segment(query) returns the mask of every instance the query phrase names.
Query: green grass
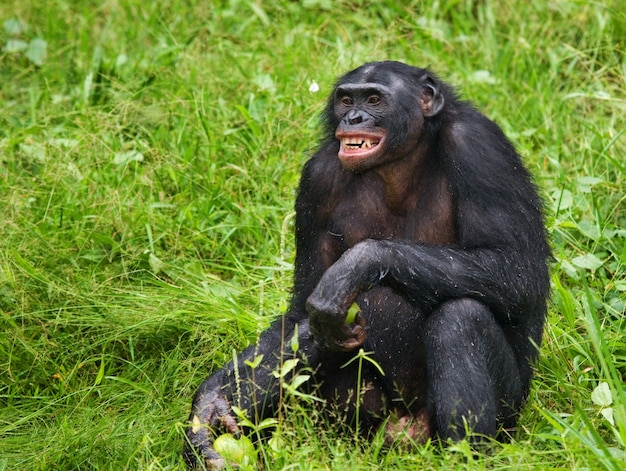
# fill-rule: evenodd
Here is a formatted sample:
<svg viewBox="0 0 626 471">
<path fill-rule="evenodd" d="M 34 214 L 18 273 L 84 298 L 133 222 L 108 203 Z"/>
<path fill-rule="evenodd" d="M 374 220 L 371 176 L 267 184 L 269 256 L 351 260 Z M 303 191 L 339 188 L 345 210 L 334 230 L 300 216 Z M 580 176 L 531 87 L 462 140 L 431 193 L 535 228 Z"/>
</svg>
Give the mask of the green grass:
<svg viewBox="0 0 626 471">
<path fill-rule="evenodd" d="M 466 441 L 445 449 L 430 444 L 411 453 L 380 450 L 380 441 L 361 443 L 321 422 L 307 405 L 290 404 L 273 442 L 261 446 L 265 469 L 578 469 L 622 469 L 626 464 L 626 307 L 626 162 L 626 11 L 621 0 L 587 1 L 552 0 L 294 1 L 108 0 L 4 0 L 0 6 L 0 347 L 0 470 L 181 469 L 182 430 L 196 386 L 286 308 L 291 282 L 293 254 L 293 201 L 301 167 L 319 137 L 318 115 L 336 76 L 364 62 L 390 58 L 433 68 L 498 123 L 518 146 L 544 195 L 554 253 L 552 305 L 532 393 L 513 441 L 473 457 Z"/>
</svg>

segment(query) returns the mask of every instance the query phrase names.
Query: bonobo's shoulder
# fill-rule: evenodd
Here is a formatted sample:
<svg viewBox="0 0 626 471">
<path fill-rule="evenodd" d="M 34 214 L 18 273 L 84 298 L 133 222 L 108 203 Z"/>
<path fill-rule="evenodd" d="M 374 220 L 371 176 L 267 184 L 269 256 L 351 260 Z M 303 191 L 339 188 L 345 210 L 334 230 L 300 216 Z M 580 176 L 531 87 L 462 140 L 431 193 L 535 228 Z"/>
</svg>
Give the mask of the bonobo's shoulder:
<svg viewBox="0 0 626 471">
<path fill-rule="evenodd" d="M 335 166 L 340 169 L 341 165 L 339 159 L 338 161 L 337 155 L 339 151 L 339 141 L 333 138 L 328 140 L 322 141 L 316 150 L 314 154 L 306 164 L 315 170 L 319 169 L 325 172 L 329 170 L 329 168 Z"/>
<path fill-rule="evenodd" d="M 339 143 L 335 140 L 322 143 L 315 153 L 305 164 L 302 172 L 301 185 L 306 184 L 315 187 L 316 190 L 321 191 L 326 190 L 330 191 L 338 182 L 338 180 L 346 176 L 346 171 L 342 166 L 337 156 L 339 149 Z"/>
<path fill-rule="evenodd" d="M 448 110 L 444 120 L 443 131 L 447 140 L 461 144 L 471 144 L 474 148 L 478 147 L 493 146 L 499 147 L 503 145 L 510 148 L 510 142 L 500 127 L 493 121 L 478 110 L 469 102 L 458 102 Z"/>
<path fill-rule="evenodd" d="M 338 148 L 338 143 L 328 141 L 320 146 L 316 153 L 306 162 L 302 171 L 296 201 L 296 211 L 302 217 L 313 220 L 324 215 L 328 215 L 335 203 L 343 198 L 342 188 L 346 188 L 345 179 L 349 177 L 341 165 L 337 156 Z"/>
<path fill-rule="evenodd" d="M 455 100 L 445 108 L 446 112 L 444 120 L 449 129 L 461 133 L 474 131 L 481 128 L 487 127 L 498 126 L 474 106 L 472 102 L 461 100 Z"/>
</svg>

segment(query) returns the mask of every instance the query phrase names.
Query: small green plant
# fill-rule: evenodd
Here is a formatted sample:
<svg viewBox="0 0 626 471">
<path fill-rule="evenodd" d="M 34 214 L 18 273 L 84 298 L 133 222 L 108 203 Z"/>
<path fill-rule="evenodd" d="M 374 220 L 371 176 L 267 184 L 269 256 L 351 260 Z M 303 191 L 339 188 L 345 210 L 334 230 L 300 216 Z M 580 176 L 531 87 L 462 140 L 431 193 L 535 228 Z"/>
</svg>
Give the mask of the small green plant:
<svg viewBox="0 0 626 471">
<path fill-rule="evenodd" d="M 373 352 L 365 352 L 361 347 L 357 354 L 341 367 L 344 368 L 356 361 L 358 361 L 356 390 L 355 401 L 355 406 L 356 410 L 355 415 L 355 438 L 359 438 L 360 409 L 362 401 L 361 391 L 362 385 L 362 377 L 364 360 L 376 368 L 383 377 L 385 374 L 381 367 L 371 356 Z"/>
</svg>

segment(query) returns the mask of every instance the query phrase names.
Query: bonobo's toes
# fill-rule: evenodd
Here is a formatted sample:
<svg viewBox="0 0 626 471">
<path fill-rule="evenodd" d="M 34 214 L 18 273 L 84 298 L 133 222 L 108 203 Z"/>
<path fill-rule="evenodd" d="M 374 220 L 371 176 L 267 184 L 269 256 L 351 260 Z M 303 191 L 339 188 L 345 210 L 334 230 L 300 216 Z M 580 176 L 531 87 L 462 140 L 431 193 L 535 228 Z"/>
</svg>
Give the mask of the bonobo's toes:
<svg viewBox="0 0 626 471">
<path fill-rule="evenodd" d="M 238 436 L 240 431 L 235 419 L 231 414 L 231 407 L 227 400 L 211 390 L 210 392 L 196 397 L 193 407 L 188 426 L 185 432 L 186 436 L 183 452 L 183 458 L 188 467 L 192 469 L 202 469 L 201 463 L 209 470 L 220 470 L 226 466 L 226 462 L 213 447 L 214 437 L 223 433 L 231 433 Z"/>
<path fill-rule="evenodd" d="M 426 443 L 431 434 L 428 414 L 427 410 L 423 408 L 413 415 L 414 416 L 403 414 L 395 410 L 385 427 L 385 438 L 384 442 L 387 447 L 394 445 L 404 450 L 409 451 L 413 449 L 418 445 Z"/>
</svg>

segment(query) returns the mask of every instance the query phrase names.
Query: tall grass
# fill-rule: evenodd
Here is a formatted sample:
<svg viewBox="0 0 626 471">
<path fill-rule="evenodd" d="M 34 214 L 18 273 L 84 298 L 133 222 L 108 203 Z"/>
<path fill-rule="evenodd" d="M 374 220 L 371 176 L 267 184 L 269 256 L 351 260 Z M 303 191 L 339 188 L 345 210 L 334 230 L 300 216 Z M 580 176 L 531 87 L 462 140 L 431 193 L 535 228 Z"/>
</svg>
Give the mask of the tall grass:
<svg viewBox="0 0 626 471">
<path fill-rule="evenodd" d="M 76 0 L 4 0 L 0 8 L 0 326 L 0 469 L 181 469 L 182 430 L 194 390 L 205 377 L 253 339 L 288 304 L 293 256 L 293 199 L 300 169 L 318 138 L 318 115 L 335 77 L 362 62 L 390 58 L 433 68 L 500 124 L 520 149 L 544 194 L 554 252 L 552 305 L 531 396 L 513 440 L 476 456 L 465 442 L 443 449 L 433 443 L 410 453 L 382 450 L 380 441 L 356 444 L 349 435 L 320 424 L 310 405 L 292 403 L 272 442 L 260 446 L 265 469 L 623 469 L 626 463 L 625 328 L 626 257 L 625 166 L 626 136 L 626 12 L 620 0 L 597 2 L 560 0 L 326 1 Z"/>
</svg>

